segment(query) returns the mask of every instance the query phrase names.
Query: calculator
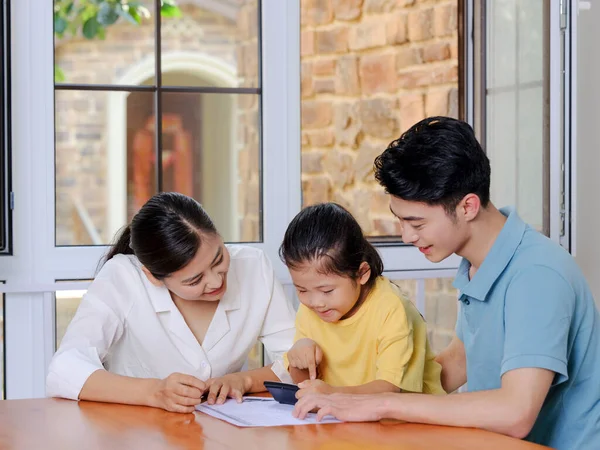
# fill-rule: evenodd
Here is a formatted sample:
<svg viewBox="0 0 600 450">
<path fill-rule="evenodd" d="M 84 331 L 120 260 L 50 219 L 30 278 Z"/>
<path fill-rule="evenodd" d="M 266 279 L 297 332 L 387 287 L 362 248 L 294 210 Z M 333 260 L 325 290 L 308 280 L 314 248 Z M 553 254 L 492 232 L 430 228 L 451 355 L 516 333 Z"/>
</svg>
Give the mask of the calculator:
<svg viewBox="0 0 600 450">
<path fill-rule="evenodd" d="M 295 394 L 299 389 L 298 385 L 283 383 L 281 382 L 265 381 L 264 384 L 265 387 L 273 397 L 277 401 L 282 404 L 294 405 L 297 401 Z"/>
</svg>

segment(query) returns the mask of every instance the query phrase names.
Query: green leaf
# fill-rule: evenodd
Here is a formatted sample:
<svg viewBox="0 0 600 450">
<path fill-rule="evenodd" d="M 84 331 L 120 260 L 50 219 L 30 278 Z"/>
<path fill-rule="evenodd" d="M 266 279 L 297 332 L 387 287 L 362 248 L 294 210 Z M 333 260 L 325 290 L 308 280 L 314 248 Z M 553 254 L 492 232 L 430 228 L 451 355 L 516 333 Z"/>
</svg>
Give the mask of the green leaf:
<svg viewBox="0 0 600 450">
<path fill-rule="evenodd" d="M 59 66 L 55 65 L 54 68 L 54 79 L 55 83 L 61 83 L 65 81 L 65 75 L 61 68 Z"/>
<path fill-rule="evenodd" d="M 98 30 L 102 27 L 96 19 L 96 17 L 92 17 L 88 19 L 87 19 L 83 25 L 83 35 L 88 39 L 93 39 L 98 34 Z"/>
<path fill-rule="evenodd" d="M 72 11 L 74 6 L 74 2 L 69 2 L 65 9 L 65 15 L 67 15 L 71 14 Z"/>
<path fill-rule="evenodd" d="M 56 13 L 54 16 L 54 32 L 60 36 L 64 33 L 68 26 L 68 22 L 67 21 L 64 17 L 60 16 Z"/>
<path fill-rule="evenodd" d="M 129 22 L 135 25 L 137 25 L 141 23 L 141 19 L 135 8 L 124 7 L 122 8 L 118 8 L 117 10 L 117 14 Z"/>
<path fill-rule="evenodd" d="M 164 3 L 161 6 L 161 15 L 162 17 L 171 18 L 176 18 L 182 17 L 182 13 L 179 7 L 170 4 Z"/>
<path fill-rule="evenodd" d="M 97 19 L 98 23 L 104 26 L 108 26 L 113 24 L 118 20 L 119 16 L 117 12 L 114 4 L 110 4 L 106 1 L 101 4 L 97 15 Z"/>
</svg>

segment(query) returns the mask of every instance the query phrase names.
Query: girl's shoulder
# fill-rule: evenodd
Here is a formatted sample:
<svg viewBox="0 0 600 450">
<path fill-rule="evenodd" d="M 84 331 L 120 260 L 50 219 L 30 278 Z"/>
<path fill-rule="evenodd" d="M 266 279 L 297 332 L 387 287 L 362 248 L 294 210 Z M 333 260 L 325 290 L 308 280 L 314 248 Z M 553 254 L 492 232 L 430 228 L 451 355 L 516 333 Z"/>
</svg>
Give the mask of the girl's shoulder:
<svg viewBox="0 0 600 450">
<path fill-rule="evenodd" d="M 413 306 L 407 295 L 401 288 L 386 277 L 380 276 L 378 278 L 373 291 L 371 294 L 371 301 L 376 310 L 381 314 L 386 317 L 391 313 L 405 315 Z"/>
</svg>

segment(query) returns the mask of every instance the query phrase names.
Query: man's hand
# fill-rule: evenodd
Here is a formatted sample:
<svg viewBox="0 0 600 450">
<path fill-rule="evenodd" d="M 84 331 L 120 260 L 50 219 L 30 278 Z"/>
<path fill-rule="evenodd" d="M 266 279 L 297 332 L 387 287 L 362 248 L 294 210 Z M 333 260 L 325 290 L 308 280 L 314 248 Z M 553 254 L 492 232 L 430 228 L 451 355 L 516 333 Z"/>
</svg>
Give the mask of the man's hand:
<svg viewBox="0 0 600 450">
<path fill-rule="evenodd" d="M 399 395 L 394 394 L 355 395 L 349 394 L 333 394 L 329 395 L 317 394 L 309 394 L 301 398 L 296 404 L 293 412 L 293 416 L 300 419 L 304 419 L 308 413 L 314 410 L 318 410 L 317 415 L 317 421 L 321 421 L 324 417 L 329 415 L 343 421 L 354 422 L 360 422 L 377 421 L 381 420 L 381 407 L 387 400 L 389 395 Z"/>
</svg>

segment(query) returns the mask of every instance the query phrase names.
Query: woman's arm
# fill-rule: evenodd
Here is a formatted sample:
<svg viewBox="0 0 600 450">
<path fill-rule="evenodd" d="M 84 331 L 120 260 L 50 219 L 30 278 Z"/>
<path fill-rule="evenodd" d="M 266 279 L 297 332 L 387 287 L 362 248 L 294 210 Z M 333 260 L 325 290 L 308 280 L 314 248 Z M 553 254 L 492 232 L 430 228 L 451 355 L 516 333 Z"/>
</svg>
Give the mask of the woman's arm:
<svg viewBox="0 0 600 450">
<path fill-rule="evenodd" d="M 117 375 L 104 370 L 98 370 L 89 377 L 80 392 L 79 399 L 84 400 L 147 406 L 160 408 L 174 412 L 188 413 L 194 411 L 195 405 L 199 404 L 206 389 L 206 384 L 200 380 L 190 375 L 175 373 L 164 379 L 138 378 Z"/>
<path fill-rule="evenodd" d="M 223 404 L 228 397 L 241 402 L 244 394 L 249 393 L 253 393 L 264 392 L 266 389 L 264 385 L 264 381 L 280 381 L 280 379 L 275 373 L 270 366 L 260 368 L 248 371 L 229 374 L 220 377 L 207 380 L 208 391 L 207 404 Z"/>
</svg>

